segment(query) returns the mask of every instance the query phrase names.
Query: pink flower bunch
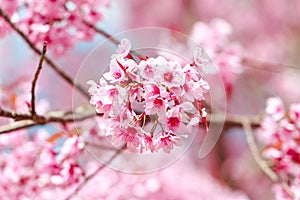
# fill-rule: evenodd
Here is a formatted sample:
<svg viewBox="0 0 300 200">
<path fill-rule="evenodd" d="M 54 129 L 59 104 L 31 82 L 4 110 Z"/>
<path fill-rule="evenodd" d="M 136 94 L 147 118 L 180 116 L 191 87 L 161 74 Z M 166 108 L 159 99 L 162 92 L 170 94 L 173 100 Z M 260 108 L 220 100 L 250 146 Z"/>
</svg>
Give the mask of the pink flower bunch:
<svg viewBox="0 0 300 200">
<path fill-rule="evenodd" d="M 281 99 L 277 97 L 267 99 L 267 103 L 266 112 L 267 116 L 266 116 L 261 124 L 261 127 L 258 133 L 259 138 L 264 142 L 266 146 L 263 151 L 263 156 L 269 160 L 271 160 L 273 164 L 273 169 L 281 178 L 287 182 L 291 189 L 297 197 L 296 199 L 300 199 L 300 193 L 296 191 L 300 186 L 300 104 L 291 104 L 287 112 L 284 107 L 283 103 Z M 288 197 L 290 195 L 284 195 Z"/>
<path fill-rule="evenodd" d="M 55 134 L 51 136 L 44 130 L 38 130 L 35 135 L 30 135 L 24 130 L 11 132 L 10 134 L 4 134 L 0 136 L 0 149 L 1 153 L 0 164 L 0 189 L 1 199 L 33 199 L 39 196 L 39 199 L 43 199 L 44 192 L 48 191 L 52 191 L 56 189 L 56 187 L 67 188 L 74 185 L 79 182 L 84 175 L 84 171 L 78 163 L 79 156 L 83 150 L 83 144 L 79 142 L 78 136 L 68 137 L 62 145 L 60 152 L 56 151 L 61 147 L 55 146 L 54 139 L 58 137 Z"/>
<path fill-rule="evenodd" d="M 80 178 L 84 176 L 84 171 L 79 165 L 77 160 L 83 149 L 83 143 L 80 142 L 78 136 L 68 137 L 64 143 L 59 153 L 55 151 L 53 144 L 46 145 L 41 151 L 37 163 L 37 171 L 39 171 L 40 177 L 39 181 L 45 181 L 44 184 L 51 186 L 58 186 L 66 188 L 79 182 Z"/>
<path fill-rule="evenodd" d="M 127 39 L 123 39 L 116 54 L 113 54 L 109 67 L 109 71 L 102 76 L 98 85 L 93 81 L 88 82 L 91 86 L 89 90 L 91 97 L 90 104 L 94 106 L 97 113 L 101 113 L 106 121 L 106 128 L 105 133 L 112 143 L 116 145 L 126 144 L 129 150 L 142 152 L 152 152 L 162 149 L 166 152 L 170 152 L 174 146 L 181 144 L 184 137 L 195 127 L 200 123 L 204 123 L 207 127 L 205 109 L 202 103 L 209 88 L 208 83 L 201 78 L 198 67 L 194 64 L 188 64 L 182 65 L 176 61 L 168 60 L 161 56 L 141 58 L 130 53 L 131 49 L 131 44 Z"/>
<path fill-rule="evenodd" d="M 46 0 L 42 1 L 36 0 L 10 0 L 12 1 L 1 0 L 1 8 L 6 12 L 7 12 L 12 21 L 29 37 L 30 41 L 40 46 L 46 40 L 53 50 L 55 55 L 60 55 L 64 54 L 66 50 L 74 46 L 77 41 L 84 40 L 89 40 L 93 39 L 95 32 L 86 25 L 83 21 L 84 20 L 89 23 L 95 24 L 102 20 L 103 16 L 99 9 L 104 6 L 108 6 L 110 1 L 106 0 L 60 0 Z M 0 30 L 7 30 L 7 26 L 0 19 Z M 0 36 L 4 36 L 7 31 L 0 31 Z"/>
<path fill-rule="evenodd" d="M 231 89 L 234 82 L 237 77 L 236 75 L 242 72 L 241 60 L 242 60 L 243 49 L 239 43 L 230 41 L 230 37 L 232 33 L 232 28 L 229 23 L 222 19 L 216 18 L 209 23 L 201 22 L 196 22 L 193 27 L 191 34 L 191 38 L 199 45 L 204 48 L 206 52 L 218 68 L 222 77 L 227 93 L 230 94 Z"/>
</svg>

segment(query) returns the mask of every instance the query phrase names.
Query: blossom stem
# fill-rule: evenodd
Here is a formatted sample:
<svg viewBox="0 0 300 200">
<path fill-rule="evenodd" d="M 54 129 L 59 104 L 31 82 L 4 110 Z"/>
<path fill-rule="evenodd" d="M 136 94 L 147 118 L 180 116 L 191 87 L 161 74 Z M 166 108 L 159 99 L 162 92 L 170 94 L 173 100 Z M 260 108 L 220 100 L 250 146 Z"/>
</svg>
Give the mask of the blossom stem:
<svg viewBox="0 0 300 200">
<path fill-rule="evenodd" d="M 145 125 L 146 121 L 146 117 L 148 116 L 144 115 L 143 116 L 143 121 L 141 129 L 142 128 L 143 129 Z"/>
<path fill-rule="evenodd" d="M 153 126 L 151 130 L 150 131 L 151 136 L 153 139 L 153 136 L 158 124 L 158 120 L 156 118 Z"/>
</svg>

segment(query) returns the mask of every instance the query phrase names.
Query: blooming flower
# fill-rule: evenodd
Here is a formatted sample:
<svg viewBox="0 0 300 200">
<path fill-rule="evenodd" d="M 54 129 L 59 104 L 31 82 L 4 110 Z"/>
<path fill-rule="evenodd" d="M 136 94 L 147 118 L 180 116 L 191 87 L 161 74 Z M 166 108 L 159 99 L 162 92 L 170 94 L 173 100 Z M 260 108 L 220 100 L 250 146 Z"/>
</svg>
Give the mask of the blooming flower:
<svg viewBox="0 0 300 200">
<path fill-rule="evenodd" d="M 123 144 L 127 144 L 128 149 L 135 152 L 152 152 L 162 149 L 166 152 L 169 153 L 173 147 L 182 144 L 183 139 L 183 135 L 177 132 L 186 126 L 189 129 L 203 122 L 207 125 L 205 120 L 206 114 L 201 102 L 205 99 L 204 94 L 209 91 L 209 85 L 200 75 L 198 67 L 192 64 L 182 64 L 173 60 L 168 60 L 162 56 L 141 58 L 141 57 L 134 58 L 130 53 L 131 44 L 128 40 L 123 39 L 120 44 L 116 53 L 112 56 L 108 72 L 103 75 L 98 85 L 93 81 L 88 82 L 91 86 L 89 90 L 91 97 L 90 104 L 93 105 L 98 113 L 103 113 L 107 124 L 104 132 L 113 144 L 119 146 Z M 191 119 L 194 123 L 188 123 Z"/>
</svg>

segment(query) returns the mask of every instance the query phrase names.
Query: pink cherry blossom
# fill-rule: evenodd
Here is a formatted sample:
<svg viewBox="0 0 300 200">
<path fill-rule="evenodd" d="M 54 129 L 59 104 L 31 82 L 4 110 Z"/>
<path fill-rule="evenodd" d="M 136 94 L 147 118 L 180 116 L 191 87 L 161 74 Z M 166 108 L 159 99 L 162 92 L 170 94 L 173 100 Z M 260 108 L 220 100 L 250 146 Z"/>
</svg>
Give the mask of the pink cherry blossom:
<svg viewBox="0 0 300 200">
<path fill-rule="evenodd" d="M 192 31 L 191 36 L 196 42 L 198 44 L 199 44 L 204 47 L 209 56 L 214 57 L 216 56 L 217 52 L 223 48 L 227 45 L 229 41 L 228 37 L 232 32 L 232 28 L 230 24 L 224 20 L 222 19 L 216 18 L 211 21 L 209 25 L 203 22 L 197 22 L 195 23 Z"/>
<path fill-rule="evenodd" d="M 125 66 L 120 63 L 121 62 L 116 59 L 113 59 L 110 65 L 110 71 L 104 74 L 103 77 L 107 80 L 111 82 L 124 81 L 126 79 L 125 74 L 126 74 L 126 70 Z"/>
<path fill-rule="evenodd" d="M 90 101 L 90 103 L 96 107 L 96 111 L 100 113 L 104 113 L 109 115 L 113 115 L 114 114 L 114 110 L 112 108 L 113 104 L 114 104 L 118 103 L 116 102 L 118 97 L 118 90 L 115 86 L 111 85 L 108 85 L 106 81 L 102 78 L 101 77 L 100 84 L 101 85 L 96 85 L 96 83 L 92 81 L 89 81 L 88 84 L 92 85 L 89 91 L 93 96 Z"/>
<path fill-rule="evenodd" d="M 216 18 L 207 23 L 201 21 L 194 24 L 191 34 L 191 38 L 200 46 L 205 50 L 209 57 L 219 70 L 227 92 L 227 96 L 229 97 L 231 93 L 233 83 L 234 83 L 237 77 L 237 74 L 239 74 L 243 71 L 241 65 L 242 57 L 243 53 L 243 49 L 239 43 L 229 39 L 232 33 L 232 27 L 225 19 Z M 195 59 L 195 64 L 199 66 L 205 65 L 208 61 L 208 59 L 202 56 L 204 54 L 202 49 L 198 48 L 194 55 Z"/>
<path fill-rule="evenodd" d="M 273 169 L 282 179 L 287 181 L 289 187 L 294 195 L 299 195 L 299 193 L 294 189 L 299 187 L 300 169 L 300 150 L 299 145 L 300 131 L 298 127 L 298 110 L 299 104 L 291 104 L 287 112 L 282 101 L 279 97 L 274 97 L 267 100 L 266 112 L 266 116 L 262 123 L 258 133 L 259 138 L 264 142 L 265 146 L 263 151 L 263 155 L 266 159 L 270 160 L 273 164 Z M 276 195 L 278 199 L 292 199 L 290 195 L 289 196 L 285 189 L 278 185 L 274 185 L 274 190 L 276 191 Z"/>
<path fill-rule="evenodd" d="M 173 147 L 179 145 L 184 138 L 182 134 L 188 135 L 189 130 L 186 127 L 198 126 L 199 123 L 207 124 L 205 119 L 206 115 L 205 109 L 200 102 L 205 100 L 204 94 L 208 93 L 209 89 L 209 85 L 200 75 L 198 67 L 192 64 L 182 64 L 173 60 L 168 60 L 162 56 L 154 57 L 139 58 L 136 61 L 130 53 L 130 41 L 123 39 L 116 54 L 113 54 L 109 67 L 109 71 L 105 73 L 98 84 L 93 81 L 88 82 L 91 86 L 89 90 L 91 97 L 90 103 L 95 107 L 97 113 L 104 113 L 104 118 L 107 123 L 107 127 L 103 131 L 113 144 L 118 146 L 125 143 L 129 150 L 136 152 L 155 151 L 162 149 L 166 152 L 170 152 Z M 187 133 L 177 133 L 181 130 L 187 130 Z M 194 123 L 188 123 L 193 118 Z"/>
<path fill-rule="evenodd" d="M 292 104 L 290 107 L 289 113 L 290 119 L 291 117 L 292 122 L 296 124 L 297 128 L 300 128 L 300 104 Z"/>
<path fill-rule="evenodd" d="M 100 11 L 100 7 L 106 7 L 109 5 L 109 1 L 98 0 L 94 1 L 77 0 L 67 1 L 60 0 L 56 1 L 48 0 L 42 1 L 20 0 L 19 1 L 13 0 L 8 3 L 0 1 L 2 8 L 8 15 L 13 17 L 13 21 L 28 37 L 30 41 L 37 45 L 42 45 L 43 41 L 48 41 L 49 49 L 53 50 L 54 55 L 62 55 L 79 41 L 89 41 L 93 39 L 96 33 L 96 32 L 88 27 L 83 20 L 91 24 L 95 24 L 103 19 L 103 15 Z M 0 24 L 1 30 L 4 30 L 9 26 L 1 21 Z M 7 31 L 0 31 L 0 36 L 3 36 Z"/>
<path fill-rule="evenodd" d="M 164 152 L 169 153 L 170 153 L 172 149 L 176 146 L 178 146 L 182 145 L 183 141 L 183 138 L 181 136 L 177 136 L 170 131 L 163 134 L 165 135 L 159 139 L 161 140 L 158 142 L 158 146 L 162 148 Z"/>
<path fill-rule="evenodd" d="M 143 60 L 139 63 L 140 75 L 142 77 L 148 79 L 152 79 L 154 78 L 154 74 L 156 70 L 155 68 L 154 70 L 154 66 L 151 66 L 149 62 L 152 59 L 150 58 L 145 61 Z"/>
<path fill-rule="evenodd" d="M 118 49 L 116 50 L 116 54 L 113 54 L 112 57 L 114 59 L 120 58 L 124 58 L 128 56 L 130 52 L 131 48 L 131 44 L 129 40 L 125 39 L 122 39 L 120 42 L 119 46 L 118 44 Z"/>
<path fill-rule="evenodd" d="M 21 198 L 33 199 L 38 197 L 42 197 L 44 192 L 48 190 L 53 191 L 57 187 L 67 188 L 79 182 L 84 175 L 84 172 L 82 168 L 78 163 L 78 159 L 82 152 L 83 148 L 79 144 L 79 138 L 74 136 L 70 138 L 67 138 L 63 145 L 63 152 L 58 152 L 56 145 L 47 139 L 52 138 L 46 130 L 40 129 L 30 138 L 25 130 L 15 131 L 5 136 L 1 135 L 1 142 L 0 147 L 1 155 L 0 164 L 1 168 L 0 175 L 1 178 L 0 183 L 1 185 L 0 190 L 2 199 L 23 199 Z M 5 142 L 5 137 L 12 140 L 14 142 Z M 5 185 L 10 187 L 3 187 Z"/>
<path fill-rule="evenodd" d="M 283 103 L 281 99 L 277 97 L 278 98 L 274 97 L 276 98 L 269 98 L 267 101 L 266 113 L 270 115 L 275 120 L 279 120 L 285 115 L 285 111 Z"/>
<path fill-rule="evenodd" d="M 154 96 L 147 98 L 145 101 L 145 112 L 148 116 L 149 115 L 157 113 L 161 116 L 164 114 L 167 108 L 167 103 L 162 97 L 158 96 Z"/>
<path fill-rule="evenodd" d="M 180 106 L 176 106 L 171 109 L 167 111 L 166 115 L 167 119 L 166 118 L 167 129 L 173 132 L 176 132 L 179 128 L 181 120 L 182 121 L 181 119 L 182 115 L 181 117 L 182 108 Z"/>
</svg>

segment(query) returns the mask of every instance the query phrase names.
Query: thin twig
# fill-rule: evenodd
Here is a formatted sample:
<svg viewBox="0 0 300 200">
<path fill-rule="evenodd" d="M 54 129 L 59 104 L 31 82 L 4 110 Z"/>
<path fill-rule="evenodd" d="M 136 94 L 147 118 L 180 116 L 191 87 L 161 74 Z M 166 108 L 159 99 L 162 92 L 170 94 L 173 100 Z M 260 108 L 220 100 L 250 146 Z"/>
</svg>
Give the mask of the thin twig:
<svg viewBox="0 0 300 200">
<path fill-rule="evenodd" d="M 96 32 L 103 36 L 114 44 L 117 45 L 121 42 L 119 41 L 111 35 L 103 30 L 95 26 L 84 19 L 82 19 L 82 22 L 88 27 L 92 29 Z"/>
<path fill-rule="evenodd" d="M 84 87 L 77 83 L 68 75 L 59 67 L 48 57 L 46 56 L 44 56 L 45 61 L 46 61 L 55 72 L 67 82 L 71 85 L 75 87 L 81 94 L 87 98 L 89 98 L 89 94 L 88 93 L 84 88 Z M 7 14 L 0 8 L 0 17 L 1 15 L 4 19 L 22 38 L 29 46 L 34 52 L 40 56 L 42 55 L 42 53 L 28 38 L 23 31 L 22 31 L 12 22 Z"/>
<path fill-rule="evenodd" d="M 38 67 L 34 75 L 33 82 L 32 80 L 31 97 L 31 113 L 33 117 L 33 119 L 36 115 L 35 102 L 35 89 L 37 81 L 38 78 L 42 68 L 47 48 L 47 42 L 45 41 L 43 45 L 42 53 L 39 61 Z"/>
<path fill-rule="evenodd" d="M 82 19 L 82 22 L 88 27 L 92 29 L 96 32 L 104 37 L 113 43 L 113 44 L 118 45 L 120 44 L 120 41 L 114 37 L 110 34 L 99 28 L 90 23 L 84 19 Z M 130 49 L 130 53 L 138 57 L 144 57 L 135 51 Z"/>
<path fill-rule="evenodd" d="M 263 172 L 274 182 L 280 183 L 281 185 L 288 194 L 293 198 L 294 196 L 293 192 L 290 189 L 286 182 L 282 181 L 280 177 L 269 167 L 267 163 L 261 156 L 259 150 L 255 141 L 254 135 L 252 129 L 251 124 L 248 118 L 244 117 L 241 117 L 241 121 L 246 135 L 248 145 L 251 153 L 254 159 Z"/>
<path fill-rule="evenodd" d="M 273 63 L 261 60 L 255 59 L 248 57 L 243 57 L 241 62 L 243 66 L 249 67 L 257 70 L 269 72 L 276 73 L 282 72 L 284 68 L 285 69 L 288 68 L 296 70 L 300 70 L 300 68 L 296 66 L 284 64 L 278 63 Z"/>
<path fill-rule="evenodd" d="M 116 151 L 112 157 L 97 169 L 91 174 L 84 179 L 76 188 L 72 193 L 65 198 L 65 200 L 69 200 L 74 196 L 80 191 L 84 188 L 85 185 L 101 171 L 109 164 L 120 154 L 122 153 L 122 152 L 126 147 L 126 145 L 124 145 L 124 146 Z"/>
</svg>

